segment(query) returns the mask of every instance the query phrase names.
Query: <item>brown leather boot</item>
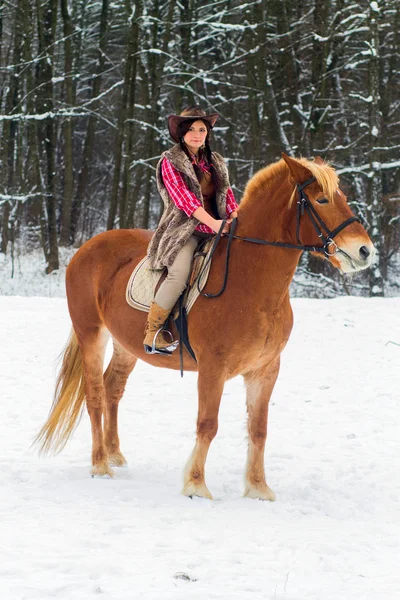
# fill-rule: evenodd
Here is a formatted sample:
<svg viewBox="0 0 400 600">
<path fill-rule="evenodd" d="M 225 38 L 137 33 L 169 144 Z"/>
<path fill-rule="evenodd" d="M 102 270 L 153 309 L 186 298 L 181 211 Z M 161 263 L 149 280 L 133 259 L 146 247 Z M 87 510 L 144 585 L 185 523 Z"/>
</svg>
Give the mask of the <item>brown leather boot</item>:
<svg viewBox="0 0 400 600">
<path fill-rule="evenodd" d="M 178 347 L 179 342 L 173 342 L 173 337 L 171 333 L 163 327 L 168 318 L 170 311 L 162 308 L 157 303 L 152 302 L 148 316 L 145 332 L 144 347 L 146 353 L 151 354 L 157 354 L 155 353 L 170 355 Z M 171 336 L 168 341 L 167 336 Z"/>
</svg>

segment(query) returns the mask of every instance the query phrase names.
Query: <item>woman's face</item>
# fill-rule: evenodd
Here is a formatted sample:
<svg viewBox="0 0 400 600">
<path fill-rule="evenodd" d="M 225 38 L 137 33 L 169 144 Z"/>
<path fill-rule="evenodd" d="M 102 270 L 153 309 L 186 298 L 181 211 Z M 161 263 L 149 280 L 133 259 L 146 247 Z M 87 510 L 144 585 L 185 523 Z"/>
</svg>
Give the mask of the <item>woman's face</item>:
<svg viewBox="0 0 400 600">
<path fill-rule="evenodd" d="M 186 145 L 192 152 L 196 154 L 201 146 L 204 145 L 207 134 L 207 128 L 205 124 L 202 120 L 197 120 L 192 123 L 189 129 L 183 138 Z"/>
</svg>

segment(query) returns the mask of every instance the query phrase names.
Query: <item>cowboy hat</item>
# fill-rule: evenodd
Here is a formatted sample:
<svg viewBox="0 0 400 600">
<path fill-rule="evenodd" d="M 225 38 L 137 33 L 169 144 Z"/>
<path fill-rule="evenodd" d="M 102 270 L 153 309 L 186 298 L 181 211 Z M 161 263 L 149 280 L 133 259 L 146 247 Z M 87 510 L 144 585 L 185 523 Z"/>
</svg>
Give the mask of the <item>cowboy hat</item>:
<svg viewBox="0 0 400 600">
<path fill-rule="evenodd" d="M 207 122 L 212 130 L 219 116 L 216 112 L 208 115 L 198 106 L 192 106 L 187 108 L 179 115 L 170 115 L 168 118 L 168 126 L 170 134 L 173 140 L 178 143 L 180 137 L 178 133 L 178 128 L 181 123 L 185 121 L 191 120 L 195 121 L 200 120 Z"/>
</svg>

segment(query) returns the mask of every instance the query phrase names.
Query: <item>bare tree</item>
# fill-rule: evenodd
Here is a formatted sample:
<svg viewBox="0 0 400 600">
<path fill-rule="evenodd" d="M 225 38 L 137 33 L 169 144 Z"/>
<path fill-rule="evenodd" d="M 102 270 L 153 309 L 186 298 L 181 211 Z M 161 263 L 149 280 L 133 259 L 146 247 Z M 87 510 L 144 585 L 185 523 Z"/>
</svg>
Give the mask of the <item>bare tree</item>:
<svg viewBox="0 0 400 600">
<path fill-rule="evenodd" d="M 96 66 L 91 88 L 90 106 L 84 145 L 81 161 L 81 166 L 79 170 L 76 194 L 72 203 L 71 216 L 71 228 L 70 237 L 74 242 L 77 231 L 77 227 L 80 215 L 86 200 L 86 195 L 94 147 L 95 134 L 97 121 L 96 111 L 99 105 L 99 101 L 98 97 L 101 89 L 101 83 L 106 61 L 109 0 L 102 0 L 102 7 L 100 17 L 100 24 Z"/>
<path fill-rule="evenodd" d="M 0 1 L 0 107 L 0 199 L 1 251 L 12 250 L 12 241 L 27 245 L 43 243 L 49 271 L 57 267 L 58 244 L 77 244 L 107 227 L 155 226 L 162 207 L 155 183 L 155 167 L 161 152 L 170 145 L 165 116 L 194 103 L 221 114 L 213 133 L 213 146 L 226 157 L 237 198 L 254 171 L 279 158 L 281 151 L 310 157 L 320 155 L 335 163 L 351 204 L 370 233 L 377 248 L 379 263 L 372 273 L 360 274 L 358 287 L 346 283 L 348 292 L 382 294 L 394 267 L 398 240 L 400 172 L 398 156 L 400 141 L 398 88 L 400 81 L 400 6 L 397 0 L 306 0 L 301 3 L 272 0 L 243 3 L 239 0 L 221 0 L 207 5 L 190 0 L 120 0 L 89 3 L 84 0 L 16 0 L 9 2 Z M 334 280 L 332 294 L 339 284 L 326 262 L 310 260 L 303 264 L 320 295 L 322 287 L 316 281 Z"/>
</svg>

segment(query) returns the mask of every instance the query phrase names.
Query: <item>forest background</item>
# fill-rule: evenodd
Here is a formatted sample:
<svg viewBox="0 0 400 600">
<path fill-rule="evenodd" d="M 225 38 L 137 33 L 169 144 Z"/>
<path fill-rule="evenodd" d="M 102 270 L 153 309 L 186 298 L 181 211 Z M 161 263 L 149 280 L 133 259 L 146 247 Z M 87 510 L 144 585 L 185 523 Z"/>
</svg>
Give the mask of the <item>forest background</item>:
<svg viewBox="0 0 400 600">
<path fill-rule="evenodd" d="M 398 254 L 400 243 L 400 115 L 400 3 L 396 0 L 374 1 L 324 0 L 243 2 L 236 0 L 197 2 L 193 0 L 0 0 L 0 201 L 1 251 L 4 261 L 43 248 L 43 267 L 49 275 L 60 267 L 60 248 L 78 248 L 85 240 L 106 229 L 134 227 L 155 228 L 163 207 L 155 185 L 155 167 L 161 153 L 171 145 L 165 117 L 195 103 L 220 114 L 212 144 L 227 160 L 235 196 L 239 201 L 246 183 L 256 170 L 280 158 L 282 150 L 293 156 L 322 156 L 336 167 L 351 206 L 368 231 L 378 251 L 376 266 L 351 281 L 342 281 L 324 261 L 304 255 L 296 278 L 300 295 L 321 296 L 338 292 L 365 295 L 399 294 L 400 286 Z"/>
</svg>

